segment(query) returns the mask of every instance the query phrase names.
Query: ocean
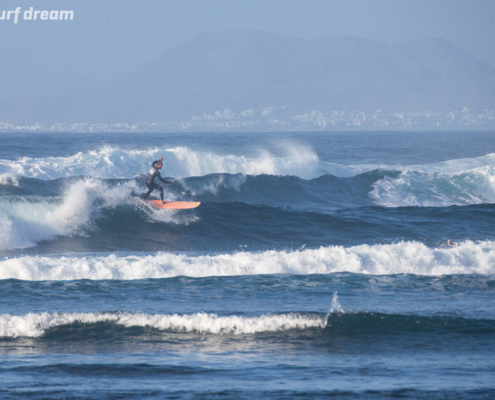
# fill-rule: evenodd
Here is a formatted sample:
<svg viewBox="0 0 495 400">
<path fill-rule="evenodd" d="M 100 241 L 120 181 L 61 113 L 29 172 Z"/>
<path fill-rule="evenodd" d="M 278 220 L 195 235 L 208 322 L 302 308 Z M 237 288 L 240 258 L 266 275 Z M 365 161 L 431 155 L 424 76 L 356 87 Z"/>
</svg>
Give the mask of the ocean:
<svg viewBox="0 0 495 400">
<path fill-rule="evenodd" d="M 13 399 L 283 399 L 287 398 L 404 399 L 495 399 L 495 132 L 408 132 L 154 133 L 18 133 L 0 133 L 0 398 Z M 173 186 L 164 185 L 166 200 L 201 201 L 197 209 L 172 211 L 154 209 L 140 199 L 146 191 L 144 180 L 152 161 L 164 157 L 162 176 L 174 178 Z"/>
</svg>

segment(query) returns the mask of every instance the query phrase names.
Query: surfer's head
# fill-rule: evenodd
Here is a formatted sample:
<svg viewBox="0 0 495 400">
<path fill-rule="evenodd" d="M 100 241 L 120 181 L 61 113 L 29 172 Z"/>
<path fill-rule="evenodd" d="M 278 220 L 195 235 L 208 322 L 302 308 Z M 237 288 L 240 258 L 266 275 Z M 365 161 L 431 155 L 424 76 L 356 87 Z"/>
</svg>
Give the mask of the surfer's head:
<svg viewBox="0 0 495 400">
<path fill-rule="evenodd" d="M 157 168 L 160 169 L 162 168 L 163 164 L 162 162 L 158 162 L 157 164 Z"/>
</svg>

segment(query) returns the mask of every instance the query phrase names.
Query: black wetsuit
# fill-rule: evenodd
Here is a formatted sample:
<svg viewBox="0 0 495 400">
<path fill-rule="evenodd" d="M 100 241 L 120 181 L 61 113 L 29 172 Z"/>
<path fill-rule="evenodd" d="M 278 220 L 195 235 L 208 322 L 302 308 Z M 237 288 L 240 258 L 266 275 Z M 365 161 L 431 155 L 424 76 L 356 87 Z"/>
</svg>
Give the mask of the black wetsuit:
<svg viewBox="0 0 495 400">
<path fill-rule="evenodd" d="M 157 177 L 164 183 L 170 184 L 170 182 L 164 180 L 161 176 L 159 170 L 156 165 L 156 164 L 161 161 L 158 160 L 153 162 L 146 178 L 146 185 L 149 189 L 144 198 L 145 200 L 155 189 L 160 191 L 161 199 L 163 202 L 163 188 L 154 182 L 155 178 L 157 178 Z"/>
</svg>

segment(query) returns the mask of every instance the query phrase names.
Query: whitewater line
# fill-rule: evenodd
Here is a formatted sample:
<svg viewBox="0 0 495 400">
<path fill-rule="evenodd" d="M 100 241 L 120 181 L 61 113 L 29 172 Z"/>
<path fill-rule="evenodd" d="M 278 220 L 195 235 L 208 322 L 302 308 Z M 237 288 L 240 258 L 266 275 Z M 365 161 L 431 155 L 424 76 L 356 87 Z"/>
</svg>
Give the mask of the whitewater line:
<svg viewBox="0 0 495 400">
<path fill-rule="evenodd" d="M 302 275 L 344 272 L 377 275 L 402 274 L 431 275 L 470 274 L 495 274 L 495 242 L 491 241 L 478 242 L 466 241 L 454 248 L 429 248 L 422 243 L 412 241 L 393 244 L 375 245 L 362 245 L 345 248 L 341 246 L 322 247 L 318 249 L 309 249 L 288 253 L 277 251 L 267 251 L 260 253 L 241 252 L 230 254 L 191 256 L 184 254 L 157 253 L 153 254 L 120 256 L 115 254 L 104 256 L 81 256 L 67 257 L 25 256 L 0 260 L 0 279 L 15 279 L 35 281 L 44 280 L 77 280 L 81 279 L 102 280 L 126 280 L 175 277 L 180 276 L 198 277 L 273 274 L 295 274 Z"/>
<path fill-rule="evenodd" d="M 126 327 L 149 327 L 164 331 L 181 332 L 192 332 L 204 334 L 234 334 L 234 335 L 281 331 L 294 329 L 323 328 L 326 323 L 326 317 L 296 313 L 278 314 L 272 314 L 253 317 L 231 316 L 222 317 L 215 314 L 197 313 L 189 315 L 168 314 L 152 314 L 122 312 L 112 313 L 106 312 L 72 313 L 46 313 L 34 313 L 18 316 L 7 314 L 0 315 L 0 337 L 39 337 L 52 328 L 77 323 L 92 324 L 100 322 L 111 323 Z"/>
</svg>

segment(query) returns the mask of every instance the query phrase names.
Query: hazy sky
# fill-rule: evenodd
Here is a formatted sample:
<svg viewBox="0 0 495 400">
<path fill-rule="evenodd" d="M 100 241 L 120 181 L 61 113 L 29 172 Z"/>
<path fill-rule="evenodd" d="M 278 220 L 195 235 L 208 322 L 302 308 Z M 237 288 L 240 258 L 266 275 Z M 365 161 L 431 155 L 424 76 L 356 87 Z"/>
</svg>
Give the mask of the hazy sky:
<svg viewBox="0 0 495 400">
<path fill-rule="evenodd" d="M 248 0 L 132 0 L 29 0 L 1 0 L 0 12 L 21 7 L 20 21 L 14 25 L 12 14 L 10 20 L 0 20 L 0 52 L 1 56 L 0 77 L 0 97 L 97 84 L 121 74 L 206 31 L 242 29 L 254 29 L 303 38 L 342 36 L 354 36 L 376 40 L 398 41 L 423 37 L 440 37 L 448 40 L 495 68 L 495 0 Z M 37 10 L 74 10 L 74 21 L 24 21 L 21 15 L 31 7 Z"/>
</svg>

